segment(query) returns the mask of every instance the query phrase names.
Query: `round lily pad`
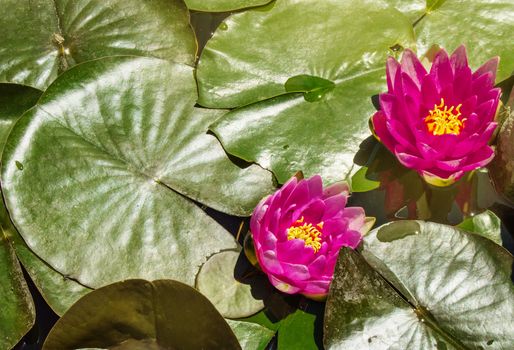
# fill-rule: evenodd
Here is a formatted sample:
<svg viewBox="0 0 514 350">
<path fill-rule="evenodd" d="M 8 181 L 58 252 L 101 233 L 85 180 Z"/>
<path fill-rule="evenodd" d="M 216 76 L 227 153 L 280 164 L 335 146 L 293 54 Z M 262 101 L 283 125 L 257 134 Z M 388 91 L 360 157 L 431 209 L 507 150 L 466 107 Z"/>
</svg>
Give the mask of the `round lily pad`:
<svg viewBox="0 0 514 350">
<path fill-rule="evenodd" d="M 160 280 L 150 282 L 142 280 L 130 280 L 116 283 L 97 290 L 80 299 L 56 324 L 46 339 L 43 349 L 53 350 L 87 348 L 134 349 L 241 349 L 235 336 L 226 322 L 205 297 L 192 288 L 176 281 Z"/>
<path fill-rule="evenodd" d="M 246 283 L 238 281 L 235 277 L 238 273 L 238 260 L 241 254 L 237 251 L 224 251 L 213 256 L 203 265 L 197 277 L 196 288 L 210 300 L 224 317 L 231 318 L 240 318 L 249 316 L 256 313 L 264 308 L 263 295 L 258 298 L 255 294 L 260 294 L 255 289 L 259 283 L 265 285 L 266 278 L 260 275 L 253 279 L 253 283 Z"/>
<path fill-rule="evenodd" d="M 369 135 L 368 119 L 374 110 L 370 97 L 382 91 L 385 83 L 385 61 L 388 54 L 396 54 L 394 50 L 415 45 L 411 22 L 398 11 L 381 3 L 336 1 L 282 0 L 265 9 L 259 8 L 232 15 L 224 21 L 225 26 L 218 29 L 203 51 L 198 66 L 199 103 L 205 106 L 219 108 L 247 106 L 230 112 L 211 127 L 229 153 L 250 162 L 255 162 L 274 172 L 280 182 L 284 182 L 300 169 L 308 176 L 318 173 L 330 182 L 340 180 L 348 174 L 353 164 L 353 157 L 363 139 Z"/>
<path fill-rule="evenodd" d="M 115 281 L 132 277 L 157 278 L 173 278 L 192 285 L 199 268 L 208 257 L 219 251 L 237 247 L 234 238 L 184 195 L 216 208 L 238 213 L 245 212 L 273 187 L 270 174 L 256 166 L 241 168 L 228 159 L 213 135 L 206 134 L 207 125 L 220 114 L 195 108 L 196 90 L 192 67 L 152 58 L 114 57 L 94 61 L 78 66 L 63 74 L 44 94 L 36 107 L 23 116 L 13 129 L 4 152 L 2 181 L 6 204 L 15 225 L 30 249 L 58 272 L 89 287 L 96 288 Z"/>
<path fill-rule="evenodd" d="M 106 56 L 121 55 L 149 56 L 167 59 L 186 64 L 193 64 L 195 59 L 196 43 L 189 22 L 188 12 L 182 0 L 157 0 L 149 1 L 127 0 L 34 0 L 28 1 L 0 0 L 0 7 L 6 9 L 0 19 L 0 24 L 4 31 L 0 38 L 0 82 L 13 82 L 44 89 L 62 72 L 78 63 Z"/>
</svg>

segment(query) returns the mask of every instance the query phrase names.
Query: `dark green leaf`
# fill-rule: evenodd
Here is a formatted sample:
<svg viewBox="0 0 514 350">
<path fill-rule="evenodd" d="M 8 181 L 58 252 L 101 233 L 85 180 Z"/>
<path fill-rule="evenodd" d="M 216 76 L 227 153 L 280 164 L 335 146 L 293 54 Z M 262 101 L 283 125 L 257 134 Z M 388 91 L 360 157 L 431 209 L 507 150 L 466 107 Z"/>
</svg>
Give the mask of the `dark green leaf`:
<svg viewBox="0 0 514 350">
<path fill-rule="evenodd" d="M 14 251 L 3 232 L 3 226 L 0 235 L 0 349 L 11 349 L 31 328 L 35 320 L 35 311 L 31 295 L 28 289 Z"/>
<path fill-rule="evenodd" d="M 500 245 L 502 245 L 501 232 L 501 220 L 491 211 L 487 210 L 487 211 L 471 217 L 466 218 L 463 222 L 458 225 L 458 227 L 466 231 L 478 234 L 483 236 L 487 238 Z"/>
<path fill-rule="evenodd" d="M 194 36 L 189 24 L 188 11 L 181 0 L 157 0 L 149 1 L 127 0 L 35 0 L 28 1 L 1 0 L 0 7 L 6 9 L 0 20 L 0 26 L 4 29 L 0 39 L 0 81 L 20 83 L 42 89 L 47 87 L 59 73 L 78 63 L 97 58 L 116 55 L 134 55 L 158 57 L 188 64 L 194 64 L 196 46 Z"/>
<path fill-rule="evenodd" d="M 181 193 L 215 208 L 236 213 L 247 212 L 271 187 L 271 176 L 254 165 L 243 169 L 230 162 L 214 137 L 205 133 L 207 126 L 220 112 L 195 109 L 196 88 L 191 67 L 157 59 L 118 57 L 89 62 L 68 71 L 45 92 L 37 107 L 22 117 L 13 130 L 4 153 L 3 183 L 6 201 L 14 223 L 30 248 L 54 269 L 86 286 L 96 288 L 117 280 L 133 277 L 157 278 L 169 277 L 192 284 L 199 268 L 209 256 L 221 250 L 237 247 L 234 238 Z"/>
<path fill-rule="evenodd" d="M 470 234 L 451 226 L 419 221 L 398 221 L 374 230 L 364 238 L 363 255 L 371 266 L 393 286 L 397 292 L 391 288 L 374 272 L 355 256 L 342 255 L 335 276 L 327 306 L 327 318 L 325 343 L 329 349 L 357 349 L 372 346 L 379 348 L 384 345 L 404 349 L 432 349 L 445 347 L 449 349 L 505 349 L 514 343 L 514 286 L 510 280 L 514 259 L 508 252 L 488 239 L 475 234 Z M 394 293 L 400 293 L 404 300 Z"/>
<path fill-rule="evenodd" d="M 83 297 L 59 320 L 50 333 L 43 348 L 49 350 L 88 348 L 143 349 L 241 349 L 236 338 L 228 325 L 210 302 L 203 296 L 192 288 L 179 282 L 168 280 L 161 280 L 150 282 L 142 280 L 128 280 L 101 288 Z"/>
</svg>

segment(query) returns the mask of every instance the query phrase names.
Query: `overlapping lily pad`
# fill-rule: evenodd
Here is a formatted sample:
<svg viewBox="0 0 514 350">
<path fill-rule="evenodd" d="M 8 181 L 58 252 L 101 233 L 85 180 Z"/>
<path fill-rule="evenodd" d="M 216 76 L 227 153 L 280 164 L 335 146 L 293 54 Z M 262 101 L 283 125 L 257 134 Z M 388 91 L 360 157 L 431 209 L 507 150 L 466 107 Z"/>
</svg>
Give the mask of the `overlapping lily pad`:
<svg viewBox="0 0 514 350">
<path fill-rule="evenodd" d="M 258 324 L 250 322 L 239 321 L 227 319 L 227 323 L 229 324 L 237 338 L 243 350 L 264 350 L 268 344 L 275 334 L 275 332 L 264 327 Z"/>
<path fill-rule="evenodd" d="M 104 287 L 93 292 L 78 301 L 57 323 L 49 335 L 44 345 L 44 349 L 52 350 L 85 348 L 134 349 L 173 349 L 177 348 L 194 349 L 240 349 L 237 339 L 226 322 L 207 299 L 192 288 L 176 281 L 162 280 L 150 282 L 142 280 L 129 280 Z"/>
<path fill-rule="evenodd" d="M 386 345 L 406 349 L 465 349 L 469 348 L 498 349 L 508 348 L 514 341 L 514 287 L 510 281 L 514 259 L 508 252 L 488 239 L 477 235 L 464 232 L 451 226 L 417 221 L 401 221 L 386 225 L 371 232 L 365 239 L 363 254 L 370 266 L 356 253 L 343 250 L 337 267 L 327 306 L 325 330 L 325 344 L 328 349 L 367 348 L 380 348 Z M 391 288 L 384 278 L 397 289 Z"/>
<path fill-rule="evenodd" d="M 14 251 L 4 234 L 3 227 L 0 231 L 0 331 L 0 349 L 11 349 L 32 326 L 35 320 L 35 311 L 31 296 L 23 276 L 23 273 L 17 259 Z"/>
<path fill-rule="evenodd" d="M 225 20 L 226 28 L 218 29 L 203 51 L 198 68 L 200 104 L 210 107 L 236 107 L 262 101 L 236 110 L 221 118 L 212 128 L 228 152 L 247 161 L 254 161 L 275 173 L 281 183 L 300 169 L 307 176 L 320 172 L 329 182 L 343 177 L 348 173 L 359 144 L 369 133 L 367 121 L 374 108 L 369 97 L 384 89 L 384 63 L 387 55 L 393 52 L 390 47 L 412 46 L 414 41 L 411 23 L 396 10 L 379 3 L 372 6 L 367 1 L 347 2 L 323 0 L 318 2 L 283 0 L 266 10 L 256 9 L 233 15 Z"/>
<path fill-rule="evenodd" d="M 152 56 L 189 64 L 194 63 L 196 47 L 194 36 L 189 24 L 189 15 L 182 0 L 159 0 L 149 1 L 127 0 L 33 0 L 29 1 L 1 0 L 0 7 L 5 10 L 0 20 L 3 33 L 0 37 L 0 81 L 19 83 L 42 89 L 47 87 L 61 72 L 78 63 L 105 56 L 124 55 Z"/>
<path fill-rule="evenodd" d="M 213 136 L 206 134 L 206 128 L 220 113 L 195 109 L 196 90 L 191 67 L 158 59 L 119 57 L 93 61 L 69 70 L 45 92 L 38 105 L 18 122 L 10 136 L 4 153 L 2 182 L 7 205 L 15 225 L 30 248 L 56 271 L 87 286 L 95 288 L 124 278 L 141 277 L 150 279 L 171 278 L 192 284 L 199 268 L 209 256 L 223 249 L 235 248 L 236 244 L 232 236 L 183 195 L 188 196 L 205 204 L 232 213 L 246 213 L 272 187 L 270 174 L 255 166 L 240 168 L 229 160 Z"/>
<path fill-rule="evenodd" d="M 514 110 L 504 121 L 500 129 L 497 139 L 496 155 L 489 167 L 490 174 L 494 181 L 495 186 L 500 194 L 514 205 Z"/>
<path fill-rule="evenodd" d="M 423 55 L 434 44 L 438 45 L 452 51 L 462 44 L 466 44 L 469 54 L 469 59 L 471 66 L 477 68 L 488 59 L 494 56 L 501 56 L 500 64 L 497 76 L 498 82 L 510 76 L 514 70 L 514 47 L 510 38 L 514 32 L 514 3 L 510 0 L 490 0 L 485 2 L 478 0 L 427 0 L 426 8 L 422 17 L 416 24 L 415 29 L 418 52 Z"/>
<path fill-rule="evenodd" d="M 272 1 L 273 0 L 185 0 L 187 7 L 192 10 L 210 12 L 225 12 L 237 10 L 250 7 L 254 7 L 264 5 Z"/>
</svg>

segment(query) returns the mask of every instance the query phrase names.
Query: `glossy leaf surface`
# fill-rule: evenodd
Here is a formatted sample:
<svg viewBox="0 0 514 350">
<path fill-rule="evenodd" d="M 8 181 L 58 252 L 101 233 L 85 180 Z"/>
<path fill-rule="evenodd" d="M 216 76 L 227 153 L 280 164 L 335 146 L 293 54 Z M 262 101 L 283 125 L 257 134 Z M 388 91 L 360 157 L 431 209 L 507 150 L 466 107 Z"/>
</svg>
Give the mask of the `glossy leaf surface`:
<svg viewBox="0 0 514 350">
<path fill-rule="evenodd" d="M 250 191 L 272 182 L 268 176 L 254 175 L 264 170 L 251 167 L 241 169 L 230 162 L 213 136 L 205 134 L 207 124 L 212 121 L 210 112 L 193 108 L 196 98 L 192 68 L 156 59 L 126 57 L 94 61 L 67 72 L 46 91 L 38 106 L 20 120 L 10 136 L 4 157 L 3 182 L 7 205 L 15 225 L 31 249 L 59 272 L 93 288 L 121 279 L 135 277 L 155 278 L 170 277 L 192 284 L 199 268 L 208 257 L 222 249 L 236 248 L 234 238 L 179 192 L 212 206 L 219 202 L 221 208 L 236 200 L 239 206 L 251 197 L 245 207 L 251 207 L 263 194 Z M 244 195 L 235 198 L 234 192 Z"/>
<path fill-rule="evenodd" d="M 201 268 L 196 280 L 196 288 L 212 302 L 220 313 L 225 317 L 230 318 L 238 318 L 247 317 L 256 313 L 264 308 L 264 303 L 261 296 L 257 299 L 258 292 L 252 289 L 252 284 L 239 282 L 236 278 L 238 274 L 237 267 L 238 260 L 240 256 L 240 252 L 236 251 L 223 251 L 211 257 Z M 265 281 L 265 277 L 260 275 L 255 280 L 257 286 Z"/>
<path fill-rule="evenodd" d="M 56 324 L 49 335 L 43 348 L 50 350 L 85 348 L 148 349 L 173 349 L 177 348 L 196 349 L 240 349 L 238 342 L 229 326 L 205 297 L 192 288 L 176 281 L 160 280 L 150 282 L 142 280 L 126 280 L 98 289 L 78 301 Z"/>
<path fill-rule="evenodd" d="M 275 332 L 267 328 L 262 326 L 255 323 L 249 322 L 239 321 L 227 319 L 227 322 L 236 336 L 243 350 L 264 350 L 270 341 L 274 337 Z"/>
<path fill-rule="evenodd" d="M 0 20 L 1 27 L 6 29 L 0 37 L 0 81 L 13 82 L 44 89 L 63 71 L 78 63 L 97 58 L 116 55 L 130 55 L 149 56 L 167 59 L 182 63 L 190 64 L 194 63 L 196 46 L 194 36 L 189 24 L 188 11 L 181 0 L 155 0 L 151 1 L 125 0 L 34 0 L 30 1 L 0 0 L 0 7 L 6 10 Z"/>
<path fill-rule="evenodd" d="M 465 44 L 469 53 L 469 59 L 471 66 L 475 69 L 494 56 L 500 56 L 500 64 L 497 76 L 497 83 L 511 75 L 514 70 L 514 48 L 509 37 L 510 33 L 514 33 L 514 3 L 510 0 L 491 0 L 487 1 L 473 0 L 435 0 L 428 1 L 424 16 L 415 26 L 418 52 L 422 54 L 426 53 L 431 46 L 435 44 L 445 48 L 450 52 L 457 48 L 460 44 Z"/>
<path fill-rule="evenodd" d="M 27 287 L 22 271 L 12 247 L 3 232 L 3 226 L 0 235 L 0 349 L 10 349 L 30 330 L 35 320 L 35 311 L 31 295 Z"/>
<path fill-rule="evenodd" d="M 327 305 L 325 343 L 328 349 L 365 348 L 379 349 L 384 347 L 408 349 L 469 349 L 476 348 L 507 349 L 513 341 L 513 325 L 514 287 L 510 280 L 513 258 L 507 251 L 485 238 L 464 232 L 450 226 L 412 221 L 401 221 L 383 226 L 371 232 L 365 239 L 363 254 L 370 266 L 356 253 L 346 252 L 341 254 Z M 395 287 L 396 292 L 383 278 Z"/>
<path fill-rule="evenodd" d="M 227 30 L 218 29 L 203 51 L 198 68 L 200 104 L 210 107 L 235 107 L 261 101 L 231 112 L 214 124 L 212 129 L 229 153 L 248 161 L 254 161 L 275 173 L 282 183 L 299 170 L 304 171 L 306 177 L 319 173 L 329 182 L 346 177 L 353 163 L 353 157 L 361 141 L 369 134 L 368 119 L 374 109 L 369 97 L 384 89 L 384 63 L 387 55 L 393 53 L 390 48 L 398 44 L 405 47 L 413 45 L 412 24 L 397 11 L 382 4 L 371 6 L 365 0 L 354 3 L 335 1 L 319 1 L 313 8 L 311 0 L 284 0 L 265 10 L 257 9 L 233 15 L 226 20 Z M 303 92 L 284 94 L 289 91 Z"/>
<path fill-rule="evenodd" d="M 237 10 L 250 7 L 254 7 L 264 5 L 270 2 L 272 0 L 185 0 L 187 7 L 192 10 L 210 12 L 225 12 Z"/>
<path fill-rule="evenodd" d="M 491 211 L 488 210 L 484 212 L 465 219 L 463 222 L 458 225 L 458 227 L 466 231 L 478 234 L 483 236 L 487 238 L 500 245 L 502 245 L 501 230 L 501 220 Z"/>
</svg>

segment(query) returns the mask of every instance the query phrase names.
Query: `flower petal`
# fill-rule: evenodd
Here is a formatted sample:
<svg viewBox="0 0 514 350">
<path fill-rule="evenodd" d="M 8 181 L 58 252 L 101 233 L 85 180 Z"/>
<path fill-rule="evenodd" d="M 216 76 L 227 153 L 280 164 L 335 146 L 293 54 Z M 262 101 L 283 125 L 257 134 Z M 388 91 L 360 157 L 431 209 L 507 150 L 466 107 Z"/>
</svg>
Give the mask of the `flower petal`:
<svg viewBox="0 0 514 350">
<path fill-rule="evenodd" d="M 421 84 L 425 75 L 428 74 L 426 70 L 419 60 L 414 52 L 407 48 L 403 53 L 401 61 L 401 67 L 402 71 L 409 75 L 418 88 L 419 89 L 421 88 Z"/>
<path fill-rule="evenodd" d="M 492 58 L 486 62 L 476 70 L 473 74 L 473 78 L 475 79 L 482 75 L 487 74 L 485 73 L 490 73 L 491 81 L 491 86 L 495 84 L 494 83 L 496 79 L 496 74 L 498 67 L 499 61 L 499 57 L 497 56 Z"/>
</svg>

